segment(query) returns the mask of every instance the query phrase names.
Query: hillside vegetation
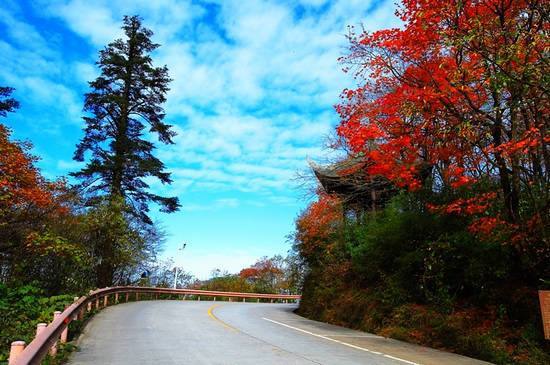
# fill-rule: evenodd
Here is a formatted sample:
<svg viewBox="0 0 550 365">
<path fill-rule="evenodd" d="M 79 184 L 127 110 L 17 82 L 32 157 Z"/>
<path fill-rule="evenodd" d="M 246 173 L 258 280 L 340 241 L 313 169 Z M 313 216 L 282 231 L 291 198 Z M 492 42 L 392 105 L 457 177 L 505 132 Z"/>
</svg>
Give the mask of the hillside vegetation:
<svg viewBox="0 0 550 365">
<path fill-rule="evenodd" d="M 549 124 L 548 3 L 534 0 L 430 1 L 405 0 L 397 14 L 403 22 L 403 28 L 358 33 L 350 27 L 348 54 L 341 58 L 346 70 L 356 75 L 358 88 L 344 90 L 336 107 L 341 119 L 333 147 L 346 155 L 342 161 L 315 172 L 321 183 L 314 200 L 296 221 L 295 248 L 308 268 L 299 313 L 317 319 L 457 352 L 501 364 L 550 364 L 549 344 L 543 337 L 537 290 L 549 288 L 550 270 L 549 212 L 550 174 Z M 326 170 L 338 172 L 322 176 Z"/>
</svg>

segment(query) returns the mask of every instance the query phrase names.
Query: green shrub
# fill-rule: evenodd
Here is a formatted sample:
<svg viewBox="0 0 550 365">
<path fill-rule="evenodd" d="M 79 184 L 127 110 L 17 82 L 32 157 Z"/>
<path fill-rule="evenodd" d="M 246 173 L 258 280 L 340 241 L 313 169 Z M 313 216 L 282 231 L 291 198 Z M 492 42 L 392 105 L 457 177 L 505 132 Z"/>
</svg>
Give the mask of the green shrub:
<svg viewBox="0 0 550 365">
<path fill-rule="evenodd" d="M 314 255 L 303 256 L 308 265 L 299 312 L 308 317 L 451 351 L 501 364 L 521 364 L 550 363 L 549 348 L 542 336 L 538 303 L 536 291 L 539 280 L 534 280 L 529 263 L 519 260 L 515 248 L 498 236 L 482 241 L 467 230 L 469 219 L 448 215 L 438 215 L 423 208 L 422 195 L 408 193 L 396 196 L 384 210 L 344 220 L 333 235 L 309 241 L 319 243 Z M 296 248 L 300 251 L 300 241 L 296 241 Z"/>
<path fill-rule="evenodd" d="M 48 323 L 52 321 L 54 311 L 63 311 L 66 306 L 73 302 L 74 296 L 68 295 L 61 295 L 49 297 L 44 297 L 44 292 L 40 289 L 32 285 L 28 285 L 17 287 L 8 287 L 4 284 L 0 284 L 0 362 L 6 361 L 9 356 L 10 345 L 12 341 L 22 340 L 29 344 L 34 337 L 36 330 L 36 325 L 41 322 Z"/>
</svg>

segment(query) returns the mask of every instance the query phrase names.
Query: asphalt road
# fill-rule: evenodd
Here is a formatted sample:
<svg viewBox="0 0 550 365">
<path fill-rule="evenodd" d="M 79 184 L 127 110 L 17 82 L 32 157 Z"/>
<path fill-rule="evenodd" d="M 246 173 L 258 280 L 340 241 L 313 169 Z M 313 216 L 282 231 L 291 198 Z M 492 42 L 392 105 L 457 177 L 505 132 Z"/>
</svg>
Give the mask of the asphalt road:
<svg viewBox="0 0 550 365">
<path fill-rule="evenodd" d="M 183 301 L 143 301 L 116 305 L 105 309 L 90 321 L 78 342 L 79 351 L 72 355 L 69 364 L 75 365 L 144 364 L 162 365 L 167 364 L 266 364 L 297 364 L 374 364 L 427 364 L 487 364 L 470 358 L 447 353 L 305 319 L 293 313 L 296 306 L 291 304 L 267 304 Z"/>
</svg>

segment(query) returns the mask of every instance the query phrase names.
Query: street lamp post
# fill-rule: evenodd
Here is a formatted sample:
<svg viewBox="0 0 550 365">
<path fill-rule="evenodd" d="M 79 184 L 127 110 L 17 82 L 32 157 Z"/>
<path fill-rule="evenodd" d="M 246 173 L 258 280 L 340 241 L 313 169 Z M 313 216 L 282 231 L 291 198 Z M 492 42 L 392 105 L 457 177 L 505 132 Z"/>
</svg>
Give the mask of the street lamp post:
<svg viewBox="0 0 550 365">
<path fill-rule="evenodd" d="M 175 273 L 173 289 L 177 289 L 178 270 L 177 264 L 175 267 Z M 182 251 L 186 248 L 187 243 L 183 243 L 182 247 L 177 250 Z"/>
</svg>

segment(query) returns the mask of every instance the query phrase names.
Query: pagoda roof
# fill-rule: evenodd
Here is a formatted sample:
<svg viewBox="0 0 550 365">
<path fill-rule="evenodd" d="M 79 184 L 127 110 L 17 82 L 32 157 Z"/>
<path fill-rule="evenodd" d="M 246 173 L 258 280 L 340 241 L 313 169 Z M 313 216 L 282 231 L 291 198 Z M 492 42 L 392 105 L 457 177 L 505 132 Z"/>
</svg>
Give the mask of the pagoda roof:
<svg viewBox="0 0 550 365">
<path fill-rule="evenodd" d="M 390 197 L 395 194 L 396 190 L 392 183 L 387 179 L 381 176 L 370 176 L 365 169 L 366 161 L 361 155 L 357 157 L 351 157 L 329 165 L 320 165 L 308 159 L 308 163 L 323 188 L 327 193 L 336 195 L 346 204 L 358 207 L 371 208 L 375 206 L 378 208 L 384 205 Z"/>
</svg>

